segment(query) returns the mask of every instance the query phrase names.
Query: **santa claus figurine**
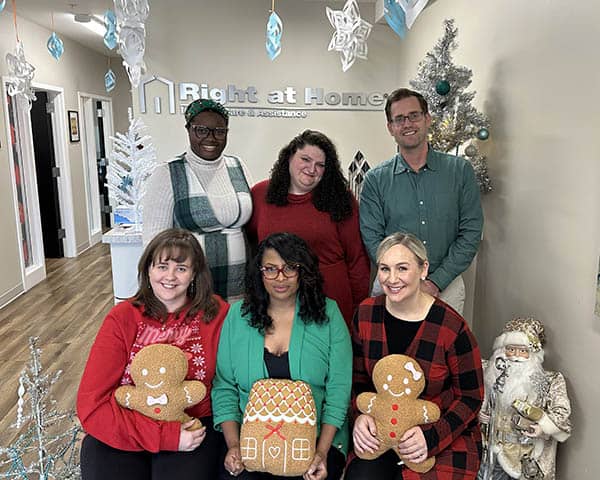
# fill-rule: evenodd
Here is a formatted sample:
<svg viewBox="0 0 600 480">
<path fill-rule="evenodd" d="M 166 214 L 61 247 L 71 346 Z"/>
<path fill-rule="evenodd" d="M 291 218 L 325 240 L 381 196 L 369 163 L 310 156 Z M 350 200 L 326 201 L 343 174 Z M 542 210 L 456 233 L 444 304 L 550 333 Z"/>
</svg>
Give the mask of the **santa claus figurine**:
<svg viewBox="0 0 600 480">
<path fill-rule="evenodd" d="M 507 480 L 511 478 L 533 480 L 553 480 L 555 476 L 556 441 L 564 442 L 571 434 L 570 414 L 571 410 L 564 378 L 561 373 L 548 371 L 543 368 L 545 336 L 543 323 L 532 318 L 515 318 L 506 324 L 502 334 L 495 339 L 492 356 L 485 366 L 484 372 L 485 388 L 485 398 L 479 417 L 486 433 L 487 451 L 478 478 L 485 480 Z"/>
</svg>

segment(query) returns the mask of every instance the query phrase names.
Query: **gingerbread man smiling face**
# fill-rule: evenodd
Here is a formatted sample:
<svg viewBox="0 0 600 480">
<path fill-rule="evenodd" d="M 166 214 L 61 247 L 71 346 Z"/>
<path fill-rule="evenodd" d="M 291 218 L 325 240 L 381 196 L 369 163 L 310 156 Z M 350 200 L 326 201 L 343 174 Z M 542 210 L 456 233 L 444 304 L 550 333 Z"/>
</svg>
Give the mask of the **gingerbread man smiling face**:
<svg viewBox="0 0 600 480">
<path fill-rule="evenodd" d="M 191 419 L 184 410 L 200 402 L 206 395 L 206 388 L 202 382 L 194 380 L 190 381 L 185 380 L 188 369 L 188 359 L 184 352 L 175 346 L 163 344 L 157 344 L 144 347 L 136 355 L 130 365 L 130 374 L 136 386 L 128 385 L 119 387 L 115 392 L 115 397 L 118 403 L 124 407 L 135 410 L 153 419 L 167 421 L 179 421 L 183 423 Z M 192 429 L 201 427 L 199 420 Z"/>
<path fill-rule="evenodd" d="M 436 404 L 428 401 L 418 399 L 425 386 L 425 376 L 417 361 L 408 356 L 395 354 L 386 356 L 378 361 L 373 370 L 373 383 L 378 393 L 364 392 L 357 397 L 357 406 L 361 412 L 372 416 L 375 420 L 377 431 L 377 437 L 380 441 L 380 449 L 373 453 L 365 452 L 356 454 L 362 459 L 375 459 L 392 447 L 397 453 L 396 446 L 405 431 L 414 426 L 433 422 L 439 420 L 440 412 Z M 432 468 L 435 462 L 435 458 L 431 457 L 419 464 L 405 463 L 407 467 L 415 471 L 423 473 Z"/>
</svg>

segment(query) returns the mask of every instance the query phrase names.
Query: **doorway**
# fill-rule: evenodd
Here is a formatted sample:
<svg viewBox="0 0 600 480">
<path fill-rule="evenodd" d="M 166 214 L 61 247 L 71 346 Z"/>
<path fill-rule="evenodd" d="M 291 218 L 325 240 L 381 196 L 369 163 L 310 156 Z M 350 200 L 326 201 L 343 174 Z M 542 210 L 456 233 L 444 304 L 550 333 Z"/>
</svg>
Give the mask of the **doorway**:
<svg viewBox="0 0 600 480">
<path fill-rule="evenodd" d="M 113 130 L 112 111 L 112 102 L 110 98 L 80 93 L 80 104 L 83 112 L 82 137 L 85 143 L 84 148 L 84 164 L 85 168 L 88 222 L 90 245 L 93 245 L 101 240 L 102 234 L 112 227 L 112 209 L 111 202 L 106 185 L 107 165 L 108 165 L 107 154 L 111 151 Z"/>
<path fill-rule="evenodd" d="M 61 217 L 58 184 L 58 178 L 60 174 L 60 169 L 56 164 L 53 129 L 51 114 L 54 108 L 53 104 L 49 102 L 48 91 L 37 91 L 35 100 L 30 111 L 36 175 L 44 251 L 44 257 L 49 258 L 62 258 L 64 255 L 63 240 L 65 232 L 61 225 Z"/>
<path fill-rule="evenodd" d="M 68 132 L 63 88 L 34 82 L 31 85 L 41 98 L 35 106 L 36 112 L 32 115 L 29 102 L 24 96 L 18 95 L 12 97 L 8 95 L 8 77 L 2 77 L 1 84 L 7 131 L 7 136 L 10 140 L 10 148 L 7 148 L 13 194 L 14 217 L 17 228 L 17 238 L 23 290 L 27 291 L 46 277 L 45 262 L 46 255 L 76 257 L 73 207 L 67 138 L 64 132 Z M 53 241 L 57 249 L 51 253 L 45 251 L 45 236 L 43 230 L 42 210 L 49 202 L 46 198 L 52 198 L 49 216 L 64 231 L 60 232 L 53 226 L 44 230 L 51 231 L 55 237 Z M 45 160 L 51 167 L 36 163 L 36 156 L 45 156 Z M 48 178 L 53 179 L 48 188 L 41 186 Z M 54 173 L 54 177 L 45 173 L 44 168 L 49 168 Z M 49 197 L 38 195 L 45 191 L 52 192 Z M 34 132 L 37 138 L 38 148 L 34 144 Z M 61 173 L 60 177 L 56 177 L 57 172 Z"/>
</svg>

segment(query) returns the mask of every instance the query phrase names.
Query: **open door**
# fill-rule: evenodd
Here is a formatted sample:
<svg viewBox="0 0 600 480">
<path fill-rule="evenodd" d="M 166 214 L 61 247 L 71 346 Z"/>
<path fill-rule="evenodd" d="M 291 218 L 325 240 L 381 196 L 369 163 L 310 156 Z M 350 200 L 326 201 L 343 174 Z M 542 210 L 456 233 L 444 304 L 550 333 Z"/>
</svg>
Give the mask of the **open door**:
<svg viewBox="0 0 600 480">
<path fill-rule="evenodd" d="M 64 256 L 63 240 L 65 232 L 61 225 L 61 218 L 58 183 L 57 179 L 60 174 L 60 168 L 56 165 L 55 151 L 53 139 L 53 128 L 51 114 L 54 108 L 53 104 L 49 102 L 48 93 L 44 91 L 36 91 L 37 100 L 33 102 L 30 113 L 32 130 L 35 161 L 36 176 L 38 191 L 44 252 L 45 258 L 60 258 Z"/>
</svg>

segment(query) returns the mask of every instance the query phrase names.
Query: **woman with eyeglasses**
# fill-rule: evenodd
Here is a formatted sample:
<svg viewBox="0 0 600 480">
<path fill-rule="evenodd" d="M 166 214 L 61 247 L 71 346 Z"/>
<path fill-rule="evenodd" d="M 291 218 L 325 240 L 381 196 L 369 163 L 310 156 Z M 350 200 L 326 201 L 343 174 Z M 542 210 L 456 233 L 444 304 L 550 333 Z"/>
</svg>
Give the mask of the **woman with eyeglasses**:
<svg viewBox="0 0 600 480">
<path fill-rule="evenodd" d="M 241 228 L 246 224 L 252 214 L 252 202 L 250 194 L 250 176 L 246 167 L 238 157 L 223 154 L 227 141 L 229 114 L 223 105 L 212 100 L 200 99 L 190 103 L 185 112 L 186 127 L 190 145 L 186 151 L 168 163 L 159 165 L 148 180 L 143 211 L 143 239 L 145 245 L 159 232 L 168 228 L 177 227 L 192 231 L 200 241 L 210 267 L 215 292 L 230 302 L 241 298 L 244 291 L 244 272 L 246 260 L 246 242 Z"/>
<path fill-rule="evenodd" d="M 324 280 L 324 293 L 337 302 L 348 326 L 350 327 L 354 310 L 369 295 L 370 264 L 360 235 L 357 202 L 348 188 L 348 184 L 341 169 L 335 145 L 325 134 L 313 130 L 305 130 L 280 151 L 279 157 L 272 170 L 270 179 L 259 183 L 252 188 L 254 211 L 247 229 L 251 241 L 260 241 L 271 233 L 284 231 L 293 233 L 304 239 L 319 258 L 319 267 Z"/>
<path fill-rule="evenodd" d="M 232 475 L 245 480 L 257 480 L 279 478 L 263 473 L 245 471 L 240 449 L 240 426 L 250 390 L 255 381 L 264 378 L 281 378 L 304 381 L 310 385 L 317 409 L 318 438 L 315 455 L 308 470 L 302 477 L 306 480 L 339 479 L 344 467 L 349 435 L 346 422 L 351 386 L 352 353 L 349 334 L 340 311 L 335 302 L 325 297 L 317 259 L 304 240 L 293 234 L 277 233 L 269 236 L 259 244 L 257 256 L 249 263 L 247 274 L 247 292 L 244 300 L 233 305 L 224 323 L 217 356 L 217 371 L 213 385 L 212 398 L 215 428 L 223 430 L 228 449 L 225 459 L 225 468 Z"/>
</svg>

